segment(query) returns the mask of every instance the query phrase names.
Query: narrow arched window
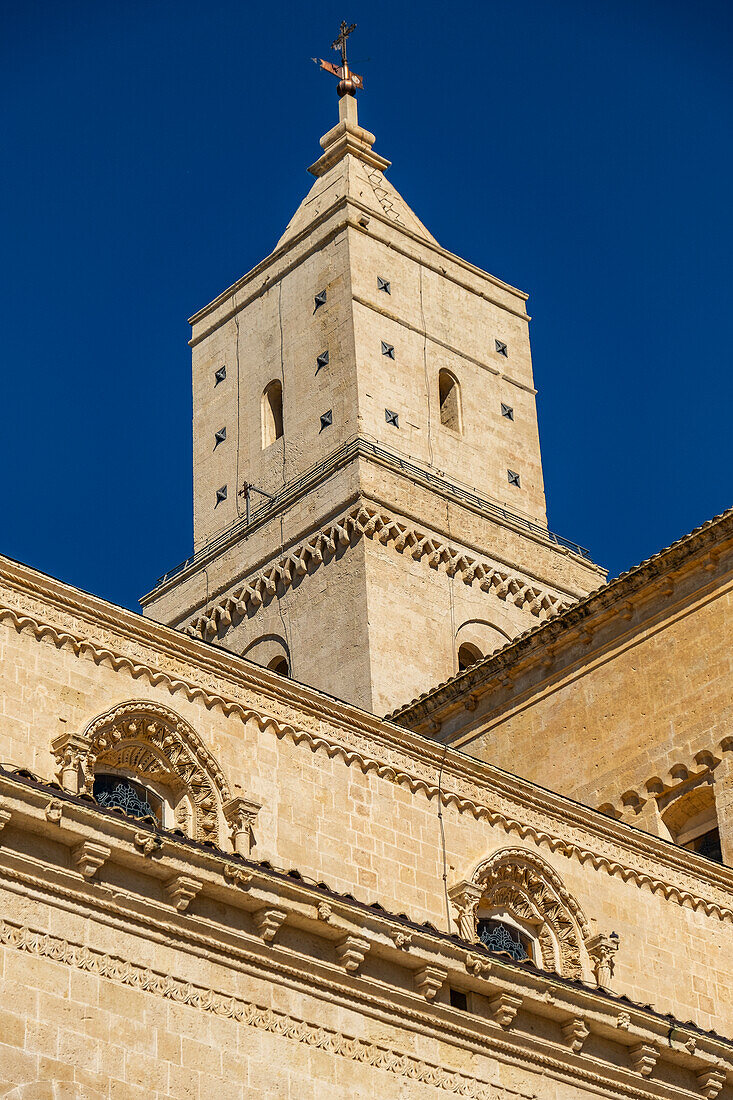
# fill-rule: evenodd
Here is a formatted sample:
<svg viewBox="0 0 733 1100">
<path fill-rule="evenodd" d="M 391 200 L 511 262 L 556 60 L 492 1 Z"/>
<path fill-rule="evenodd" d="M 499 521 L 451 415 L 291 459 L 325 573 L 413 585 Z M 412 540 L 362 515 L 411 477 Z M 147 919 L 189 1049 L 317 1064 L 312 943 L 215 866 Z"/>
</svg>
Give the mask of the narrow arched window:
<svg viewBox="0 0 733 1100">
<path fill-rule="evenodd" d="M 458 652 L 458 664 L 459 672 L 463 671 L 482 659 L 483 655 L 476 645 L 469 643 L 464 643 L 460 645 Z"/>
<path fill-rule="evenodd" d="M 457 432 L 462 432 L 461 415 L 461 409 L 460 386 L 455 376 L 446 369 L 441 369 L 439 373 L 439 393 L 440 415 L 441 424 Z"/>
<path fill-rule="evenodd" d="M 278 655 L 269 662 L 267 667 L 271 670 L 284 677 L 289 677 L 289 666 L 286 656 Z"/>
<path fill-rule="evenodd" d="M 262 443 L 263 449 L 271 445 L 274 441 L 283 436 L 283 388 L 280 380 L 273 380 L 268 384 L 263 393 L 262 400 Z"/>
</svg>

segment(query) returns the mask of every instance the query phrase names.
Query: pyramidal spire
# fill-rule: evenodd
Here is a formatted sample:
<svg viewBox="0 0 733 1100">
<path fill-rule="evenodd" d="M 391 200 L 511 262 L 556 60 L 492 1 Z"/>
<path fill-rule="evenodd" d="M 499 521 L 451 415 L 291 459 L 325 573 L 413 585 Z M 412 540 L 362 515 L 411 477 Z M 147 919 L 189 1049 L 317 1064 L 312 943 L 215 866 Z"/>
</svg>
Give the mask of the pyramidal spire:
<svg viewBox="0 0 733 1100">
<path fill-rule="evenodd" d="M 340 205 L 351 203 L 366 214 L 384 218 L 426 241 L 437 244 L 434 238 L 383 174 L 392 163 L 374 151 L 375 135 L 359 125 L 356 95 L 357 90 L 363 88 L 363 79 L 348 68 L 345 40 L 355 27 L 343 23 L 340 34 L 332 46 L 341 50 L 342 65 L 338 66 L 322 59 L 312 59 L 323 69 L 338 77 L 339 122 L 320 139 L 322 155 L 307 169 L 317 180 L 296 211 L 276 247 L 280 248 L 308 230 L 310 226 Z"/>
</svg>

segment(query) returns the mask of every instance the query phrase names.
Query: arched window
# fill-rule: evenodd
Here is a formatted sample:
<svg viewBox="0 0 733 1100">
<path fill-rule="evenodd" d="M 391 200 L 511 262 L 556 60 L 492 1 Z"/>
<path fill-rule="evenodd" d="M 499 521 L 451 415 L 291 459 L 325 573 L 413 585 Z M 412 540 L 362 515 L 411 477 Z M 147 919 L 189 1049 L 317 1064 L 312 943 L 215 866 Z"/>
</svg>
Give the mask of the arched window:
<svg viewBox="0 0 733 1100">
<path fill-rule="evenodd" d="M 662 820 L 672 840 L 681 846 L 717 862 L 722 862 L 721 844 L 711 775 L 707 775 L 701 780 L 692 780 L 682 786 L 681 790 L 673 790 L 659 799 Z"/>
<path fill-rule="evenodd" d="M 150 789 L 124 775 L 100 772 L 94 774 L 92 794 L 96 801 L 102 806 L 108 809 L 117 809 L 129 816 L 140 818 L 152 818 L 161 826 L 165 825 L 163 799 Z"/>
<path fill-rule="evenodd" d="M 279 438 L 283 437 L 283 389 L 281 381 L 276 379 L 270 382 L 264 390 L 262 398 L 262 445 L 263 449 L 269 446 Z"/>
<path fill-rule="evenodd" d="M 493 917 L 479 919 L 477 923 L 477 933 L 479 941 L 485 945 L 489 950 L 506 952 L 516 961 L 534 960 L 534 941 L 529 935 L 519 929 L 516 924 L 505 919 L 501 920 Z"/>
<path fill-rule="evenodd" d="M 483 655 L 476 645 L 469 643 L 464 643 L 459 646 L 458 653 L 458 666 L 459 672 L 463 671 L 482 659 Z"/>
<path fill-rule="evenodd" d="M 267 667 L 271 670 L 282 676 L 287 677 L 289 676 L 289 665 L 286 657 L 281 655 L 274 657 L 268 664 Z"/>
<path fill-rule="evenodd" d="M 446 369 L 441 369 L 439 373 L 439 399 L 441 424 L 457 432 L 462 432 L 460 386 L 455 376 Z"/>
</svg>

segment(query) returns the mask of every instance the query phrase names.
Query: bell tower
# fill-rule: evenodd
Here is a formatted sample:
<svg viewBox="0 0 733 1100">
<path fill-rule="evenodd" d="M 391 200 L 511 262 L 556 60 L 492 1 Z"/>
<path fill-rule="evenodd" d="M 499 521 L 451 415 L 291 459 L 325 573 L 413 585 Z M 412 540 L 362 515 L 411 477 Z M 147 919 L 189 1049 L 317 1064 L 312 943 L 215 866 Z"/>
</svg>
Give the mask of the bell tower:
<svg viewBox="0 0 733 1100">
<path fill-rule="evenodd" d="M 350 71 L 340 35 L 341 66 L 319 63 L 339 77 L 339 122 L 321 138 L 322 154 L 308 170 L 316 179 L 271 254 L 192 318 L 194 438 L 194 554 L 162 578 L 142 602 L 146 615 L 380 714 L 416 696 L 603 583 L 605 575 L 582 548 L 547 529 L 525 294 L 442 248 L 384 176 L 390 163 L 374 150 L 375 137 L 358 123 L 356 93 L 362 80 Z"/>
</svg>

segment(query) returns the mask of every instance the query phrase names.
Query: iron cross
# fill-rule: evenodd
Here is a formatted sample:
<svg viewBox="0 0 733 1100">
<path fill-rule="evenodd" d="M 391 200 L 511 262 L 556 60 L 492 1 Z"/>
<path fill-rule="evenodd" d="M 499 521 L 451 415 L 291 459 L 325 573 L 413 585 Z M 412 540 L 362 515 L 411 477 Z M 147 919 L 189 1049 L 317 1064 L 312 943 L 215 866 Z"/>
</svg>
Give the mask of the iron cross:
<svg viewBox="0 0 733 1100">
<path fill-rule="evenodd" d="M 347 25 L 346 21 L 342 21 L 339 34 L 330 47 L 335 50 L 340 50 L 341 56 L 342 67 L 345 73 L 348 72 L 347 49 L 347 40 L 349 36 L 356 28 L 356 24 Z"/>
<path fill-rule="evenodd" d="M 356 91 L 363 88 L 363 78 L 349 70 L 347 55 L 347 40 L 349 36 L 356 28 L 356 24 L 347 25 L 346 21 L 342 21 L 339 34 L 332 44 L 331 48 L 340 51 L 341 57 L 341 66 L 337 65 L 329 61 L 319 58 L 313 58 L 314 62 L 321 68 L 333 74 L 339 79 L 338 92 L 339 97 L 346 95 L 354 95 Z"/>
</svg>

